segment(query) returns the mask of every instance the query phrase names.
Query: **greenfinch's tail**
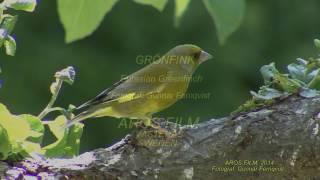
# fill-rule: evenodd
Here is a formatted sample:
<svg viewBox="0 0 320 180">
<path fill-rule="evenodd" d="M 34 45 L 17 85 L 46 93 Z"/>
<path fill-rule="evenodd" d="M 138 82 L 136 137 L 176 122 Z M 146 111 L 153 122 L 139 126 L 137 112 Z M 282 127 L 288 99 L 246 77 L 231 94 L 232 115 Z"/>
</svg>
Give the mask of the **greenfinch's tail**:
<svg viewBox="0 0 320 180">
<path fill-rule="evenodd" d="M 65 133 L 69 131 L 70 127 L 71 127 L 75 124 L 83 120 L 84 119 L 80 120 L 82 119 L 76 119 L 74 118 L 70 120 L 65 121 L 67 122 L 62 124 L 61 124 L 59 128 L 60 133 Z"/>
<path fill-rule="evenodd" d="M 80 122 L 86 119 L 94 116 L 92 112 L 85 111 L 77 115 L 66 123 L 65 128 L 69 128 L 73 125 L 78 122 Z"/>
<path fill-rule="evenodd" d="M 95 117 L 108 116 L 114 116 L 113 112 L 111 107 L 103 107 L 102 106 L 100 111 L 99 108 L 101 107 L 95 107 L 90 109 L 89 109 L 80 113 L 67 122 L 65 127 L 68 128 L 78 122 L 80 122 L 87 119 Z"/>
</svg>

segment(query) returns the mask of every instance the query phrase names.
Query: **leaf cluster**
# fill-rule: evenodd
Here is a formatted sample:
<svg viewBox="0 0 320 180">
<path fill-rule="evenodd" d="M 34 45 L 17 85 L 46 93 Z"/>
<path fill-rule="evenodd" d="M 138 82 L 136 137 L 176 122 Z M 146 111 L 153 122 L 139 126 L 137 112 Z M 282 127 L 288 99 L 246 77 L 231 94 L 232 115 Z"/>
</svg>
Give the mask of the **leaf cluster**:
<svg viewBox="0 0 320 180">
<path fill-rule="evenodd" d="M 63 127 L 67 124 L 68 119 L 72 118 L 72 110 L 74 109 L 72 105 L 67 110 L 60 107 L 52 107 L 58 95 L 64 81 L 72 85 L 75 75 L 75 71 L 71 66 L 56 73 L 55 76 L 56 80 L 52 84 L 50 89 L 52 94 L 51 100 L 44 110 L 37 116 L 29 114 L 16 115 L 9 111 L 6 106 L 0 103 L 0 160 L 18 160 L 25 157 L 34 156 L 57 157 L 71 157 L 77 155 L 79 151 L 80 141 L 83 129 L 83 124 L 78 123 L 68 129 Z M 45 134 L 45 126 L 48 126 L 48 128 L 55 137 L 56 141 L 46 146 L 42 146 L 42 141 Z M 52 111 L 59 111 L 63 114 L 50 121 L 42 121 L 43 118 Z"/>
<path fill-rule="evenodd" d="M 288 96 L 297 93 L 302 97 L 311 98 L 320 95 L 320 57 L 316 58 L 310 58 L 307 60 L 300 58 L 297 59 L 295 63 L 290 64 L 287 66 L 288 74 L 284 74 L 279 72 L 279 70 L 275 67 L 275 63 L 270 63 L 272 64 L 262 66 L 260 70 L 264 81 L 264 85 L 260 87 L 259 92 L 251 91 L 252 98 L 239 107 L 233 114 L 254 109 L 266 105 L 274 103 L 277 100 Z M 320 40 L 314 39 L 315 47 L 320 48 Z"/>
<path fill-rule="evenodd" d="M 119 0 L 98 0 L 94 1 L 88 0 L 58 0 L 58 12 L 66 33 L 65 40 L 69 43 L 86 37 L 92 34 L 98 27 L 102 21 L 105 15 L 109 13 Z M 202 0 L 206 9 L 209 13 L 216 26 L 218 38 L 222 45 L 226 40 L 240 25 L 244 16 L 245 6 L 245 0 Z M 175 6 L 175 19 L 174 26 L 179 26 L 181 19 L 190 5 L 191 0 L 174 0 Z M 162 12 L 169 0 L 132 0 L 135 2 L 144 5 L 150 6 Z"/>
</svg>

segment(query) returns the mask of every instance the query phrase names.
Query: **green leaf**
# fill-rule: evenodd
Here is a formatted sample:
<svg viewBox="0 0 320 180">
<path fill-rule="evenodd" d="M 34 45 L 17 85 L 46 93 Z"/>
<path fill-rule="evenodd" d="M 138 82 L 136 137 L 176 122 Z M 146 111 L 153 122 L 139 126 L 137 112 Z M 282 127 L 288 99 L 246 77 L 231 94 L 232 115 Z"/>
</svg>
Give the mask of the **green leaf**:
<svg viewBox="0 0 320 180">
<path fill-rule="evenodd" d="M 12 8 L 16 10 L 21 10 L 29 12 L 33 12 L 37 4 L 37 1 L 35 0 L 5 0 L 4 2 L 4 6 L 10 8 Z"/>
<path fill-rule="evenodd" d="M 43 154 L 41 148 L 40 144 L 28 141 L 24 141 L 26 142 L 23 142 L 21 152 L 20 150 L 19 155 L 22 155 L 24 157 L 33 156 L 35 154 Z"/>
<path fill-rule="evenodd" d="M 100 24 L 104 17 L 112 8 L 118 0 L 93 0 L 95 1 L 89 0 L 58 0 L 58 12 L 66 33 L 65 40 L 68 43 L 78 40 L 90 35 L 95 31 Z"/>
<path fill-rule="evenodd" d="M 16 51 L 16 43 L 15 39 L 11 36 L 8 35 L 6 41 L 5 39 L 4 45 L 6 50 L 6 54 L 12 56 L 14 56 Z"/>
<path fill-rule="evenodd" d="M 275 89 L 266 87 L 267 86 L 262 86 L 258 93 L 254 92 L 255 91 L 250 91 L 250 92 L 255 98 L 265 100 L 272 100 L 272 99 L 280 97 L 286 95 L 286 93 L 285 92 L 281 92 Z"/>
<path fill-rule="evenodd" d="M 6 107 L 2 104 L 0 104 L 0 124 L 7 132 L 11 143 L 12 142 L 20 143 L 22 142 L 29 137 L 30 131 L 31 130 L 29 124 L 21 118 L 17 116 L 11 114 Z"/>
<path fill-rule="evenodd" d="M 80 146 L 80 141 L 83 131 L 83 127 L 85 126 L 81 123 L 78 123 L 70 127 L 67 140 L 67 146 L 65 148 L 66 152 L 65 156 L 68 157 L 72 157 L 79 154 Z"/>
<path fill-rule="evenodd" d="M 276 68 L 274 63 L 273 62 L 268 65 L 265 65 L 260 68 L 260 72 L 263 78 L 265 83 L 269 83 L 274 79 L 277 74 L 280 74 L 278 70 Z"/>
<path fill-rule="evenodd" d="M 320 75 L 319 74 L 320 69 L 316 69 L 312 71 L 308 74 L 306 80 L 307 78 L 307 83 L 311 83 L 314 79 L 315 80 L 316 77 Z"/>
<path fill-rule="evenodd" d="M 308 79 L 311 79 L 309 83 L 308 82 L 308 87 L 312 89 L 320 90 L 320 70 L 318 69 L 315 70 L 308 74 Z"/>
<path fill-rule="evenodd" d="M 13 30 L 16 23 L 18 19 L 18 16 L 14 16 L 6 14 L 7 15 L 3 15 L 3 19 L 0 25 L 0 26 L 1 29 L 5 29 L 9 35 L 10 33 L 11 35 L 12 30 Z"/>
<path fill-rule="evenodd" d="M 11 151 L 11 146 L 7 132 L 0 123 L 0 160 L 4 160 L 7 159 L 8 156 Z"/>
<path fill-rule="evenodd" d="M 28 122 L 30 127 L 33 132 L 27 139 L 28 141 L 40 144 L 42 143 L 43 136 L 44 134 L 44 130 L 45 130 L 43 125 L 41 121 L 38 117 L 27 114 L 24 114 L 19 116 L 24 119 L 24 120 Z"/>
<path fill-rule="evenodd" d="M 44 151 L 46 156 L 49 157 L 61 157 L 65 155 L 65 151 L 64 147 L 66 146 L 67 138 L 67 129 L 65 129 L 63 128 L 67 122 L 67 121 L 64 116 L 58 116 L 55 120 L 49 123 L 48 124 L 50 130 L 57 139 L 55 142 L 43 148 Z"/>
<path fill-rule="evenodd" d="M 182 17 L 186 10 L 190 2 L 190 0 L 175 0 L 175 26 L 179 26 L 180 24 L 181 17 Z"/>
<path fill-rule="evenodd" d="M 307 88 L 303 88 L 302 91 L 299 92 L 299 95 L 306 98 L 312 98 L 320 95 L 319 91 L 312 89 Z"/>
<path fill-rule="evenodd" d="M 133 0 L 137 3 L 143 4 L 145 5 L 149 5 L 155 8 L 160 11 L 162 11 L 167 3 L 167 0 Z"/>
<path fill-rule="evenodd" d="M 219 42 L 222 44 L 224 44 L 226 40 L 240 25 L 243 19 L 244 14 L 245 10 L 245 0 L 203 0 L 205 6 L 214 20 L 216 26 Z"/>
<path fill-rule="evenodd" d="M 307 81 L 306 80 L 306 74 L 307 70 L 306 66 L 293 63 L 288 65 L 288 70 L 290 74 L 291 77 L 295 79 L 297 79 L 303 82 Z"/>
<path fill-rule="evenodd" d="M 67 111 L 69 112 L 73 112 L 77 107 L 75 105 L 71 104 L 69 104 Z"/>
<path fill-rule="evenodd" d="M 2 28 L 0 28 L 0 47 L 3 45 L 8 35 L 8 33 L 6 29 Z"/>
<path fill-rule="evenodd" d="M 71 85 L 73 84 L 75 77 L 75 73 L 76 75 L 74 68 L 71 66 L 68 67 L 62 70 L 55 73 L 55 76 L 56 78 L 61 80 Z M 54 87 L 50 87 L 51 91 L 54 90 Z"/>
<path fill-rule="evenodd" d="M 32 142 L 32 141 L 36 141 L 36 138 L 40 139 L 42 135 L 42 133 L 37 132 L 37 129 L 33 130 L 32 127 L 36 127 L 35 123 L 36 119 L 31 119 L 32 115 L 28 115 L 20 116 L 12 115 L 4 105 L 0 104 L 0 124 L 2 128 L 6 130 L 11 146 L 10 155 L 14 157 L 14 159 L 18 159 L 20 157 L 25 157 L 30 155 L 34 152 L 36 152 L 40 153 L 41 148 L 39 143 Z"/>
<path fill-rule="evenodd" d="M 1 23 L 0 24 L 0 47 L 1 47 L 11 33 L 16 23 L 18 16 L 12 16 L 7 14 L 5 15 L 4 15 Z"/>
<path fill-rule="evenodd" d="M 15 157 L 12 159 L 17 159 L 20 157 L 25 157 L 30 155 L 35 152 L 41 153 L 40 142 L 41 142 L 44 130 L 41 123 L 39 119 L 31 115 L 24 115 L 18 116 L 11 114 L 8 110 L 4 105 L 0 104 L 0 125 L 2 129 L 6 131 L 9 142 L 11 146 L 10 153 L 10 157 Z M 1 138 L 5 137 L 0 134 Z"/>
<path fill-rule="evenodd" d="M 297 61 L 299 65 L 307 66 L 308 65 L 308 61 L 301 58 L 297 58 L 296 61 Z"/>
<path fill-rule="evenodd" d="M 77 123 L 73 126 L 68 129 L 64 128 L 67 122 L 66 118 L 63 116 L 59 116 L 53 121 L 49 123 L 48 124 L 50 131 L 54 134 L 57 139 L 57 141 L 43 148 L 47 157 L 72 157 L 78 154 L 79 152 L 80 143 L 80 139 L 82 135 L 83 129 L 83 124 L 81 123 Z"/>
</svg>

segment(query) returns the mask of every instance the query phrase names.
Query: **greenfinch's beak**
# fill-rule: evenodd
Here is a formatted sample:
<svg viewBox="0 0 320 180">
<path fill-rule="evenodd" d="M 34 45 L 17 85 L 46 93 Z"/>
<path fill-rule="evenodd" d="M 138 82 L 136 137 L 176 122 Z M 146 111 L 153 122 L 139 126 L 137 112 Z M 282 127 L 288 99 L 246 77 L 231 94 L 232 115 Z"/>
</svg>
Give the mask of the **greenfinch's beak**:
<svg viewBox="0 0 320 180">
<path fill-rule="evenodd" d="M 199 64 L 200 64 L 208 60 L 209 59 L 213 58 L 214 57 L 210 54 L 204 51 L 201 51 L 199 59 Z"/>
</svg>

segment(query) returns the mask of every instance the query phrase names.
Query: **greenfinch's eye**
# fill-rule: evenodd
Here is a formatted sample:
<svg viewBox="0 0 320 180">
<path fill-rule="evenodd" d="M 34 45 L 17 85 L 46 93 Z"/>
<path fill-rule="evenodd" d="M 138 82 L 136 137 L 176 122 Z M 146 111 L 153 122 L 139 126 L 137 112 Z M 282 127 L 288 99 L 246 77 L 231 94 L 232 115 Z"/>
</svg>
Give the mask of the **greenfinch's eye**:
<svg viewBox="0 0 320 180">
<path fill-rule="evenodd" d="M 196 60 L 199 59 L 201 52 L 201 51 L 198 52 L 193 54 L 193 58 Z"/>
</svg>

